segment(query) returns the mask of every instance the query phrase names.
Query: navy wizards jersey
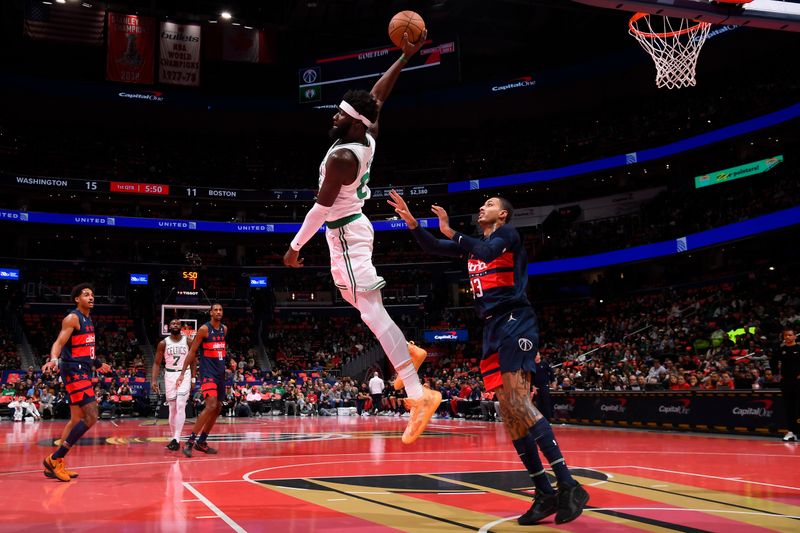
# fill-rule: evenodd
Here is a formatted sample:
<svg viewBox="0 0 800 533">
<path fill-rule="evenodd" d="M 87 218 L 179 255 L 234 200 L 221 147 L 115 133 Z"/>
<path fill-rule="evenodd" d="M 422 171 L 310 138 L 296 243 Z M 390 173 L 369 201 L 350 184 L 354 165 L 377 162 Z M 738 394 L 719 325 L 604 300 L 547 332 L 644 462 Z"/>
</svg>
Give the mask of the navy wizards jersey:
<svg viewBox="0 0 800 533">
<path fill-rule="evenodd" d="M 456 232 L 451 240 L 436 239 L 430 233 L 419 227 L 411 231 L 423 249 L 436 254 L 467 259 L 470 284 L 475 300 L 476 313 L 483 319 L 518 308 L 531 306 L 526 294 L 527 282 L 527 255 L 518 232 L 513 226 L 503 225 L 487 237 L 475 238 Z"/>
<path fill-rule="evenodd" d="M 527 255 L 518 232 L 514 227 L 504 225 L 487 237 L 480 239 L 481 245 L 473 247 L 468 257 L 468 268 L 469 278 L 475 301 L 476 312 L 483 318 L 519 307 L 531 307 L 526 294 L 527 282 Z M 452 240 L 458 244 L 459 234 L 456 234 Z M 469 237 L 461 236 L 462 241 Z"/>
<path fill-rule="evenodd" d="M 221 378 L 225 376 L 227 349 L 226 351 L 226 344 L 225 326 L 221 324 L 219 329 L 215 329 L 209 320 L 205 325 L 208 331 L 208 335 L 203 341 L 198 350 L 199 366 L 200 375 L 204 377 L 216 377 Z"/>
<path fill-rule="evenodd" d="M 86 363 L 91 368 L 95 362 L 95 336 L 94 327 L 91 318 L 83 314 L 76 308 L 69 312 L 78 316 L 80 328 L 73 330 L 68 341 L 62 348 L 60 356 L 63 363 Z"/>
</svg>

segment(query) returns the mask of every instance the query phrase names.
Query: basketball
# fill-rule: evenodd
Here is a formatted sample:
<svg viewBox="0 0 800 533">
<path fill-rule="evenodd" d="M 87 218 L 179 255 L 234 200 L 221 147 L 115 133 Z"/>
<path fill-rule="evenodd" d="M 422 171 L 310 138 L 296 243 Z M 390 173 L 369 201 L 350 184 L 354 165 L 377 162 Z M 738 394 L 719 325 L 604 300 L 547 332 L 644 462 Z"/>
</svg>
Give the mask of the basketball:
<svg viewBox="0 0 800 533">
<path fill-rule="evenodd" d="M 409 42 L 416 43 L 425 28 L 425 23 L 421 16 L 415 12 L 407 10 L 400 12 L 393 16 L 389 24 L 388 31 L 391 40 L 397 47 L 402 47 L 403 39 L 403 34 L 407 32 Z"/>
</svg>

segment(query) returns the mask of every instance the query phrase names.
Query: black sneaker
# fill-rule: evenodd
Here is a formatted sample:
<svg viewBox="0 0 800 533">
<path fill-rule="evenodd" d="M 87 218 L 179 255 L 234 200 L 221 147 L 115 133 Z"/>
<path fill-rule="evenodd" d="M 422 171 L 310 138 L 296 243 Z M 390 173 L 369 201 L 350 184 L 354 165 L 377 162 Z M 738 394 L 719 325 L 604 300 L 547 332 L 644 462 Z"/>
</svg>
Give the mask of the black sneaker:
<svg viewBox="0 0 800 533">
<path fill-rule="evenodd" d="M 218 454 L 217 450 L 208 446 L 207 442 L 197 442 L 194 446 L 195 449 L 201 452 L 208 454 Z"/>
<path fill-rule="evenodd" d="M 191 458 L 192 456 L 192 449 L 194 445 L 193 443 L 189 442 L 187 442 L 184 447 L 182 451 L 182 452 L 187 458 Z"/>
<path fill-rule="evenodd" d="M 180 449 L 180 445 L 178 441 L 174 438 L 165 448 L 171 451 L 176 451 Z"/>
<path fill-rule="evenodd" d="M 569 487 L 559 486 L 557 498 L 558 502 L 558 508 L 555 520 L 555 524 L 563 524 L 574 520 L 580 516 L 586 504 L 589 500 L 589 494 L 577 481 L 575 486 Z"/>
<path fill-rule="evenodd" d="M 556 492 L 548 494 L 537 492 L 531 506 L 528 511 L 519 517 L 517 521 L 519 525 L 532 525 L 555 513 L 558 509 L 558 497 Z"/>
</svg>

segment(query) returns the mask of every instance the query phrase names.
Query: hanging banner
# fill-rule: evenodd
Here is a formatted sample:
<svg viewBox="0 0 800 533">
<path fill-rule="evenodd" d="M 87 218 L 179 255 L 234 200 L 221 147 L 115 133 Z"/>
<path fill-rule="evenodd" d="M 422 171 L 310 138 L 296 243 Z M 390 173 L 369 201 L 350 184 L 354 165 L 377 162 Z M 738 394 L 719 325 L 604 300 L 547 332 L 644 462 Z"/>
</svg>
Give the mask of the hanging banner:
<svg viewBox="0 0 800 533">
<path fill-rule="evenodd" d="M 159 82 L 177 85 L 190 86 L 199 86 L 201 38 L 201 25 L 183 25 L 170 22 L 162 22 L 160 30 L 160 47 Z"/>
<path fill-rule="evenodd" d="M 155 18 L 115 13 L 109 13 L 108 20 L 107 79 L 111 81 L 142 84 L 154 84 L 154 62 Z"/>
<path fill-rule="evenodd" d="M 90 4 L 86 1 L 82 5 L 61 3 L 53 5 L 52 2 L 44 2 L 37 0 L 27 0 L 25 4 L 24 33 L 28 38 L 102 47 L 105 21 L 105 7 Z"/>
<path fill-rule="evenodd" d="M 205 44 L 204 51 L 206 59 L 213 61 L 227 61 L 244 62 L 264 64 L 277 62 L 276 47 L 277 36 L 275 31 L 249 28 L 230 24 L 210 24 L 205 26 L 204 31 Z"/>
</svg>

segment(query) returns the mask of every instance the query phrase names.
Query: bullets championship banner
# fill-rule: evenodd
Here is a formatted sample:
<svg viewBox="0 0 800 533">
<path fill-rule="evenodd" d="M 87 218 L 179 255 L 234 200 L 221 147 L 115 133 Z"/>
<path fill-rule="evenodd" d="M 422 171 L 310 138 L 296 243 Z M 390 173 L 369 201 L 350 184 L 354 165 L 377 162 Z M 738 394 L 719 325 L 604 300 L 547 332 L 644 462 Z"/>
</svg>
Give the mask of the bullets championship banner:
<svg viewBox="0 0 800 533">
<path fill-rule="evenodd" d="M 168 22 L 161 22 L 160 34 L 159 82 L 176 85 L 189 86 L 198 86 L 200 81 L 201 25 L 185 25 Z"/>
</svg>

